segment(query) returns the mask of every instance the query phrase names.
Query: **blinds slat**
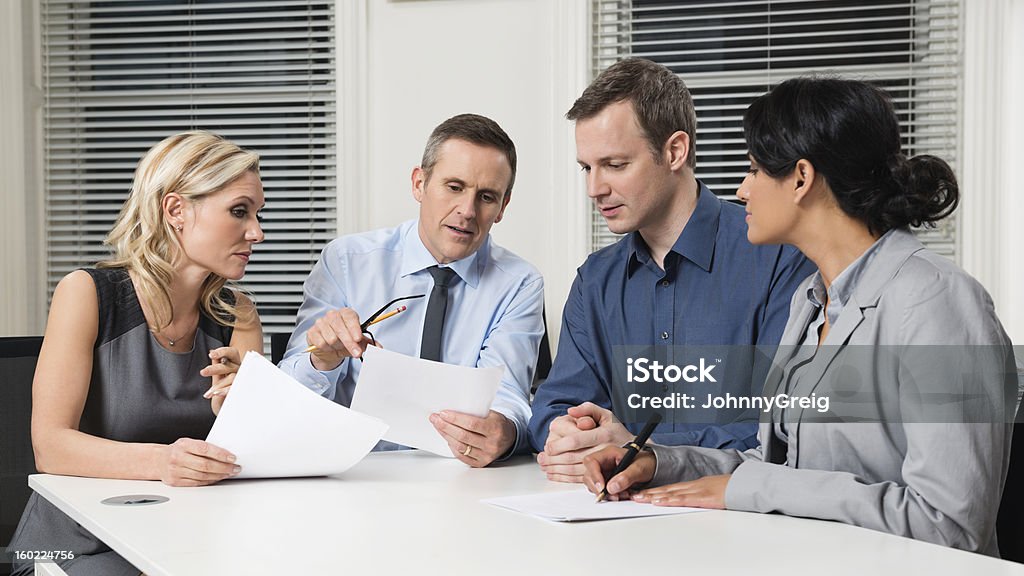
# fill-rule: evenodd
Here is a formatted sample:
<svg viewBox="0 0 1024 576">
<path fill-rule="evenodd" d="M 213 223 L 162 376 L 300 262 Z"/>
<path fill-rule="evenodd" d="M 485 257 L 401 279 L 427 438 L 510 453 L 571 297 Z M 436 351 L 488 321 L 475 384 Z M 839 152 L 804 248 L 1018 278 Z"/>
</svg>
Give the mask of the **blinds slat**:
<svg viewBox="0 0 1024 576">
<path fill-rule="evenodd" d="M 128 82 L 139 88 L 150 86 L 159 86 L 161 90 L 168 89 L 187 89 L 198 84 L 207 87 L 219 84 L 248 84 L 266 80 L 265 76 L 234 75 L 218 76 L 196 76 L 183 71 L 168 71 L 166 76 L 162 78 L 119 78 L 116 74 L 107 80 L 90 80 L 56 81 L 50 83 L 54 90 L 73 88 L 79 89 L 90 88 L 100 89 L 104 88 L 117 89 L 122 87 Z M 285 82 L 304 87 L 320 82 L 317 78 L 304 73 L 300 75 L 281 75 L 273 79 L 279 82 Z M 317 66 L 309 66 L 310 70 L 324 70 L 328 68 Z"/>
<path fill-rule="evenodd" d="M 158 100 L 161 94 L 165 94 L 169 97 L 182 95 L 207 96 L 235 95 L 269 93 L 307 93 L 322 92 L 326 94 L 334 93 L 335 87 L 332 81 L 314 85 L 284 85 L 262 86 L 256 85 L 243 87 L 193 88 L 157 88 L 145 90 L 120 90 L 114 91 L 110 94 L 87 92 L 78 92 L 76 97 L 86 105 L 92 106 L 91 100 L 103 100 L 109 105 L 139 105 L 138 97 L 154 97 Z"/>
<path fill-rule="evenodd" d="M 274 194 L 275 198 L 305 198 L 311 196 L 307 190 L 316 187 L 326 190 L 323 195 L 333 197 L 337 194 L 330 190 L 336 185 L 333 179 L 326 179 L 322 181 L 310 181 L 304 186 L 300 180 L 289 180 L 282 183 L 271 180 L 262 174 L 265 188 L 270 180 L 277 189 L 272 188 L 266 192 Z M 82 193 L 91 194 L 95 191 L 110 191 L 111 184 L 69 183 L 61 185 L 57 184 L 49 185 L 47 189 L 55 192 L 66 191 L 72 193 Z M 131 182 L 130 176 L 125 179 L 124 184 L 121 188 L 124 192 L 118 197 L 123 199 L 126 194 Z M 301 192 L 279 190 L 284 187 L 292 187 L 301 189 Z M 60 198 L 60 196 L 52 194 L 48 197 Z"/>
<path fill-rule="evenodd" d="M 232 118 L 221 118 L 217 120 L 219 126 L 288 126 L 295 130 L 307 131 L 313 125 L 323 123 L 323 119 L 306 116 L 280 116 L 266 115 L 268 116 Z M 129 121 L 94 121 L 89 124 L 97 129 L 121 129 L 130 130 L 138 126 L 138 117 L 144 114 L 137 114 L 135 120 Z M 176 119 L 156 120 L 147 121 L 147 126 L 178 126 L 182 123 Z M 72 119 L 66 121 L 61 120 L 53 123 L 55 128 L 69 129 L 79 124 Z"/>
<path fill-rule="evenodd" d="M 778 28 L 811 28 L 816 36 L 819 32 L 820 28 L 824 26 L 845 26 L 855 24 L 869 24 L 875 22 L 891 22 L 893 18 L 885 16 L 875 17 L 822 19 L 783 23 L 767 24 L 762 22 L 729 24 L 719 24 L 715 27 L 718 32 L 738 30 L 761 29 L 770 26 Z M 654 27 L 632 30 L 628 33 L 631 37 L 640 37 L 656 34 L 672 34 L 684 39 L 691 34 L 706 32 L 707 26 L 694 26 L 690 27 Z M 956 30 L 955 22 L 945 26 L 931 26 L 924 24 L 914 26 L 910 30 L 918 32 L 933 32 L 937 30 Z M 603 47 L 622 47 L 641 46 L 654 41 L 637 41 L 618 44 L 612 43 L 599 43 Z M 596 38 L 619 37 L 614 31 L 606 34 L 598 33 Z M 876 33 L 877 29 L 868 29 L 866 33 Z"/>
<path fill-rule="evenodd" d="M 128 23 L 138 26 L 144 26 L 149 23 L 167 23 L 178 22 L 186 24 L 197 22 L 220 22 L 222 26 L 224 20 L 247 20 L 274 19 L 279 20 L 283 17 L 294 19 L 304 17 L 317 22 L 323 21 L 324 17 L 330 16 L 330 11 L 326 9 L 311 9 L 289 12 L 261 12 L 257 10 L 248 10 L 244 13 L 233 12 L 225 13 L 206 13 L 189 10 L 185 13 L 175 14 L 167 13 L 167 7 L 162 15 L 149 17 L 137 15 L 105 18 L 90 15 L 86 21 L 93 26 L 101 27 L 105 25 L 120 25 Z M 76 18 L 67 18 L 48 22 L 47 26 L 51 33 L 59 33 L 66 29 L 68 23 L 83 22 Z M 179 31 L 188 32 L 195 30 L 185 26 Z"/>
<path fill-rule="evenodd" d="M 866 4 L 852 2 L 847 6 L 828 7 L 826 3 L 819 0 L 789 1 L 784 0 L 760 3 L 764 8 L 759 11 L 740 12 L 746 15 L 772 13 L 781 15 L 839 13 L 853 11 L 879 11 L 889 9 L 906 9 L 913 1 Z M 639 15 L 652 12 L 673 10 L 681 15 L 674 18 L 686 18 L 686 12 L 703 12 L 711 9 L 715 10 L 715 15 L 706 18 L 719 18 L 732 16 L 727 8 L 751 8 L 759 4 L 755 2 L 730 3 L 726 2 L 690 3 L 681 2 L 673 6 L 666 4 L 647 6 L 637 3 L 629 9 L 619 12 L 623 15 Z M 935 9 L 956 7 L 957 3 L 951 0 L 946 2 L 937 0 L 927 3 Z M 795 6 L 808 6 L 801 9 L 784 9 L 786 5 Z M 648 21 L 654 18 L 634 17 L 639 21 Z M 605 13 L 614 13 L 605 9 Z"/>
<path fill-rule="evenodd" d="M 174 109 L 166 110 L 145 110 L 116 108 L 108 109 L 89 109 L 77 113 L 71 112 L 60 112 L 61 108 L 54 107 L 48 116 L 55 121 L 60 120 L 75 120 L 79 122 L 83 120 L 127 118 L 137 118 L 143 116 L 149 118 L 166 117 L 196 119 L 206 117 L 220 118 L 221 122 L 234 121 L 227 116 L 238 116 L 242 118 L 268 118 L 273 119 L 286 114 L 290 117 L 299 117 L 298 114 L 307 114 L 312 117 L 316 114 L 322 114 L 326 111 L 323 105 L 316 105 L 311 103 L 305 106 L 278 106 L 249 111 L 237 107 L 229 108 L 193 108 L 186 111 Z"/>
<path fill-rule="evenodd" d="M 771 47 L 785 46 L 785 43 L 774 43 L 779 40 L 796 39 L 806 39 L 812 34 L 814 38 L 826 38 L 840 36 L 853 36 L 859 33 L 855 31 L 845 30 L 804 30 L 799 32 L 787 33 L 768 33 L 729 37 L 725 42 L 734 43 L 761 41 L 771 42 Z M 679 36 L 671 39 L 664 39 L 615 43 L 599 42 L 595 43 L 595 48 L 604 49 L 629 46 L 634 52 L 643 47 L 670 44 L 675 45 L 698 44 L 706 44 L 721 40 L 714 39 L 710 41 L 706 38 L 684 36 L 689 32 L 682 30 L 656 30 L 647 32 L 664 35 L 671 34 Z M 893 35 L 897 33 L 929 32 L 946 31 L 952 32 L 957 29 L 951 26 L 940 28 L 919 26 L 917 27 L 899 27 L 874 29 L 860 35 L 869 34 L 873 36 L 884 35 Z M 888 37 L 879 43 L 893 43 L 899 41 Z M 751 27 L 760 28 L 767 28 L 761 25 Z M 828 47 L 832 44 L 822 43 Z"/>
<path fill-rule="evenodd" d="M 278 170 L 273 174 L 278 177 L 285 176 L 297 177 L 304 176 L 315 177 L 319 176 L 324 177 L 333 177 L 336 172 L 332 169 L 328 170 Z M 80 181 L 83 177 L 79 174 L 66 174 L 62 172 L 52 172 L 49 177 L 54 181 Z"/>
<path fill-rule="evenodd" d="M 320 142 L 315 138 L 301 138 L 297 137 L 293 138 L 274 138 L 264 137 L 257 139 L 246 139 L 244 146 L 251 148 L 259 148 L 271 146 L 282 146 L 277 153 L 283 155 L 298 153 L 297 146 L 305 144 L 311 146 L 319 146 Z M 89 150 L 114 149 L 119 149 L 117 145 L 107 142 L 90 142 Z M 77 144 L 64 142 L 53 142 L 50 146 L 50 150 L 64 150 L 68 149 L 77 150 Z M 257 149 L 261 154 L 267 150 Z M 139 150 L 144 151 L 146 147 L 140 147 Z M 289 146 L 287 149 L 283 148 L 285 146 Z"/>
<path fill-rule="evenodd" d="M 802 66 L 778 70 L 755 69 L 723 72 L 710 72 L 699 74 L 687 74 L 684 79 L 691 90 L 698 89 L 760 86 L 764 87 L 778 83 L 787 78 L 797 76 L 824 72 L 823 70 L 810 66 Z M 879 82 L 907 79 L 908 65 L 904 63 L 899 64 L 855 65 L 828 67 L 827 72 Z M 949 66 L 921 67 L 911 76 L 917 81 L 951 78 L 958 71 L 953 61 Z"/>
<path fill-rule="evenodd" d="M 252 34 L 248 33 L 212 35 L 207 35 L 199 37 L 188 37 L 188 42 L 192 50 L 203 50 L 205 46 L 217 43 L 247 41 L 258 41 L 263 39 L 282 40 L 292 39 L 306 42 L 323 41 L 322 47 L 326 48 L 327 41 L 333 39 L 330 32 L 318 32 L 312 33 L 308 32 L 275 32 L 271 34 Z M 129 38 L 81 38 L 73 37 L 67 40 L 46 39 L 47 43 L 55 47 L 68 47 L 78 45 L 84 42 L 101 46 L 122 46 L 126 48 L 132 48 L 141 45 L 164 43 L 175 43 L 176 39 L 168 38 L 155 38 L 142 36 Z M 108 64 L 108 62 L 100 62 L 97 64 Z"/>
<path fill-rule="evenodd" d="M 156 54 L 160 55 L 181 54 L 186 55 L 185 62 L 193 55 L 213 54 L 224 57 L 236 54 L 243 56 L 263 55 L 268 58 L 276 57 L 282 54 L 295 53 L 308 56 L 312 53 L 322 58 L 329 56 L 327 43 L 272 43 L 273 37 L 258 43 L 243 43 L 237 42 L 221 45 L 202 45 L 184 44 L 152 47 L 136 46 L 131 50 L 133 56 L 144 54 Z M 55 59 L 43 64 L 45 66 L 57 66 L 70 60 L 78 61 L 102 57 L 117 57 L 125 54 L 124 48 L 101 48 L 95 47 L 85 42 L 79 44 L 68 43 L 60 49 L 55 46 L 51 56 Z"/>
<path fill-rule="evenodd" d="M 155 67 L 189 65 L 208 70 L 207 64 L 236 64 L 240 62 L 275 62 L 308 61 L 311 56 L 308 50 L 300 52 L 268 54 L 264 49 L 254 54 L 226 53 L 215 56 L 195 56 L 175 58 L 158 57 L 148 58 L 138 58 L 119 60 L 118 67 L 129 69 L 136 67 L 144 67 L 152 71 Z M 81 63 L 81 54 L 75 53 L 73 58 L 63 59 L 51 59 L 47 73 L 51 77 L 59 77 L 85 71 L 90 72 L 94 71 L 91 65 Z M 166 52 L 159 52 L 159 56 L 164 56 Z"/>
<path fill-rule="evenodd" d="M 251 75 L 256 73 L 265 78 L 270 73 L 291 73 L 293 74 L 280 74 L 283 79 L 292 79 L 294 73 L 311 76 L 313 71 L 329 71 L 334 69 L 330 63 L 303 64 L 301 61 L 291 65 L 272 65 L 240 66 L 236 65 L 218 66 L 197 66 L 154 68 L 151 64 L 141 68 L 120 68 L 108 71 L 92 68 L 49 75 L 53 89 L 68 85 L 89 85 L 80 80 L 76 83 L 74 79 L 96 77 L 119 78 L 122 83 L 138 76 L 152 76 L 158 74 L 171 78 L 184 75 L 230 74 L 230 80 L 235 81 L 239 74 Z M 140 78 L 132 82 L 141 82 L 145 79 Z M 94 84 L 99 87 L 104 84 Z"/>
<path fill-rule="evenodd" d="M 311 93 L 278 93 L 264 91 L 258 94 L 248 93 L 233 93 L 189 94 L 176 98 L 160 95 L 159 91 L 138 94 L 132 99 L 109 97 L 105 100 L 95 100 L 87 102 L 90 109 L 114 108 L 119 109 L 137 109 L 148 106 L 171 106 L 178 107 L 179 113 L 186 113 L 190 108 L 214 105 L 230 105 L 241 106 L 262 104 L 268 106 L 281 103 L 294 103 L 304 98 L 311 103 L 322 105 L 331 105 L 331 91 Z M 65 96 L 63 100 L 55 95 L 44 104 L 49 109 L 82 109 L 82 101 Z"/>
<path fill-rule="evenodd" d="M 87 166 L 93 169 L 104 169 L 133 170 L 137 163 L 137 158 L 123 156 L 111 157 L 100 157 L 96 155 L 84 154 L 80 156 L 64 155 L 63 156 L 55 154 L 52 159 L 57 160 L 67 159 L 79 161 L 74 163 L 62 162 L 55 162 L 51 165 L 50 170 L 79 169 L 83 166 Z M 326 158 L 316 159 L 315 158 L 278 161 L 261 158 L 260 166 L 261 172 L 268 172 L 279 168 L 292 167 L 329 167 L 333 169 L 334 165 L 333 159 Z"/>
<path fill-rule="evenodd" d="M 763 65 L 770 68 L 771 63 L 843 60 L 847 61 L 868 58 L 879 58 L 894 57 L 909 58 L 915 54 L 911 51 L 857 52 L 846 52 L 840 55 L 834 54 L 803 54 L 788 56 L 779 55 L 782 53 L 811 48 L 813 46 L 802 46 L 804 47 L 784 48 L 773 47 L 770 56 L 750 58 L 736 58 L 694 61 L 688 58 L 700 54 L 723 54 L 753 52 L 764 52 L 761 48 L 754 49 L 746 48 L 711 50 L 697 50 L 685 52 L 671 51 L 661 55 L 678 57 L 680 59 L 658 62 L 668 67 L 689 66 L 697 65 L 709 67 L 744 64 L 749 64 L 754 66 Z M 641 56 L 654 56 L 646 53 Z M 847 46 L 855 46 L 850 42 Z"/>
<path fill-rule="evenodd" d="M 120 14 L 128 13 L 132 14 L 158 11 L 162 12 L 168 10 L 167 4 L 140 5 L 138 0 L 105 0 L 105 6 L 91 6 L 94 0 L 73 0 L 62 6 L 61 3 L 51 2 L 50 10 L 66 15 L 115 13 Z M 193 3 L 188 5 L 188 10 L 198 12 L 220 10 L 258 10 L 267 9 L 268 3 L 264 0 L 240 2 Z M 288 13 L 284 9 L 290 7 L 307 7 L 313 5 L 329 5 L 329 2 L 304 0 L 275 0 L 272 5 L 283 13 Z M 117 6 L 122 3 L 132 3 L 130 7 Z M 75 5 L 85 5 L 85 8 L 76 8 Z"/>
</svg>

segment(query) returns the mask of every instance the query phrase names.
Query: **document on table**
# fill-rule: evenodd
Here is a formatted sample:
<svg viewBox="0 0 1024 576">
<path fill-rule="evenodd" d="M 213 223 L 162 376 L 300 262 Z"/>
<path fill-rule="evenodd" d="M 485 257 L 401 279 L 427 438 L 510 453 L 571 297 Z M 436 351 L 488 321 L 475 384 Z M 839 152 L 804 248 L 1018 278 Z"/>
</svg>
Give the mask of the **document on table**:
<svg viewBox="0 0 1024 576">
<path fill-rule="evenodd" d="M 685 507 L 659 507 L 652 504 L 629 501 L 612 501 L 596 502 L 596 496 L 585 490 L 501 497 L 481 500 L 481 502 L 538 517 L 549 521 L 569 522 L 670 515 L 707 511 L 705 509 Z"/>
<path fill-rule="evenodd" d="M 261 355 L 251 351 L 246 354 L 219 414 L 206 440 L 233 453 L 242 469 L 238 478 L 317 476 L 341 473 L 360 461 L 378 443 L 388 426 L 378 419 L 349 409 L 317 394 L 279 369 Z"/>
<path fill-rule="evenodd" d="M 374 347 L 368 347 L 363 355 L 363 362 L 351 405 L 352 409 L 382 419 L 389 427 L 384 436 L 384 440 L 428 451 L 441 456 L 453 457 L 448 444 L 429 421 L 429 415 L 442 410 L 456 411 L 480 417 L 487 416 L 504 372 L 504 367 L 479 368 L 451 365 L 412 357 Z"/>
</svg>

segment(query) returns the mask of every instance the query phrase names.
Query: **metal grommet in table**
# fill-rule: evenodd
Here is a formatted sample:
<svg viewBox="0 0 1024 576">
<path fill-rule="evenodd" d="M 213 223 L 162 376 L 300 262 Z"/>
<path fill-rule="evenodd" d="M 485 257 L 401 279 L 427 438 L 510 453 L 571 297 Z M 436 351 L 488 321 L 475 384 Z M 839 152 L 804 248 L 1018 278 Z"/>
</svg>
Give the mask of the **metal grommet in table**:
<svg viewBox="0 0 1024 576">
<path fill-rule="evenodd" d="M 116 506 L 143 506 L 159 504 L 169 501 L 169 498 L 159 495 L 124 495 L 107 498 L 101 501 L 102 504 Z"/>
</svg>

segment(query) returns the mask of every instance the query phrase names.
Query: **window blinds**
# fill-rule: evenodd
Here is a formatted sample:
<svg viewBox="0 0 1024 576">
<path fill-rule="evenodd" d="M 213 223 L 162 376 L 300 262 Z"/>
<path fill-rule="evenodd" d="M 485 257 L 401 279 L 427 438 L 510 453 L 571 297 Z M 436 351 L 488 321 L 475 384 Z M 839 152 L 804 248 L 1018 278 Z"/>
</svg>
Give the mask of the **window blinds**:
<svg viewBox="0 0 1024 576">
<path fill-rule="evenodd" d="M 256 248 L 242 284 L 256 296 L 266 332 L 291 332 L 301 297 L 302 284 L 324 245 L 336 235 L 336 82 L 334 1 L 231 2 L 222 0 L 76 1 L 43 0 L 41 7 L 44 96 L 44 138 L 48 277 L 50 292 L 65 273 L 106 258 L 110 252 L 102 244 L 129 192 L 134 168 L 147 149 L 170 134 L 191 129 L 208 129 L 259 153 L 267 203 L 263 224 L 267 240 Z"/>
<path fill-rule="evenodd" d="M 742 115 L 752 99 L 790 77 L 807 74 L 836 74 L 870 81 L 890 91 L 900 119 L 905 151 L 908 155 L 934 154 L 948 161 L 956 169 L 960 66 L 958 50 L 959 2 L 955 0 L 852 1 L 848 0 L 721 1 L 670 2 L 664 0 L 592 1 L 593 75 L 626 56 L 638 56 L 664 64 L 682 77 L 693 94 L 698 120 L 696 175 L 717 194 L 733 199 L 748 164 L 742 130 Z M 955 215 L 932 230 L 919 230 L 919 236 L 935 251 L 956 258 Z M 595 210 L 592 214 L 592 247 L 596 249 L 616 240 Z"/>
</svg>

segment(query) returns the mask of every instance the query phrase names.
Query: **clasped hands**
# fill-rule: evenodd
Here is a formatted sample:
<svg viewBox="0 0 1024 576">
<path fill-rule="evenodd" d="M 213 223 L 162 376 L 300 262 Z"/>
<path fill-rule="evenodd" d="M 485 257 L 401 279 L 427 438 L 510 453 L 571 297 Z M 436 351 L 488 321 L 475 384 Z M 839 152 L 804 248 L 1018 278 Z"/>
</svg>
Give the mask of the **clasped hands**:
<svg viewBox="0 0 1024 576">
<path fill-rule="evenodd" d="M 617 466 L 628 450 L 619 446 L 632 440 L 633 436 L 614 416 L 611 411 L 588 402 L 568 409 L 568 413 L 552 421 L 544 450 L 538 456 L 538 462 L 550 481 L 581 482 L 595 495 L 605 488 L 605 479 Z M 685 506 L 724 509 L 726 488 L 731 475 L 708 476 L 692 481 L 676 483 L 650 489 L 636 490 L 634 486 L 643 486 L 653 479 L 656 469 L 656 459 L 653 453 L 644 451 L 640 453 L 627 469 L 607 480 L 608 499 L 614 501 L 628 499 L 663 506 Z"/>
<path fill-rule="evenodd" d="M 583 461 L 585 456 L 596 451 L 609 444 L 617 446 L 632 440 L 633 436 L 614 416 L 611 411 L 590 402 L 586 402 L 578 406 L 570 407 L 567 414 L 556 418 L 549 426 L 549 434 L 543 450 L 536 459 L 549 480 L 573 483 L 583 483 L 584 470 Z"/>
</svg>

